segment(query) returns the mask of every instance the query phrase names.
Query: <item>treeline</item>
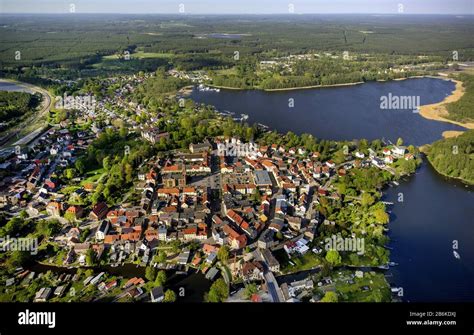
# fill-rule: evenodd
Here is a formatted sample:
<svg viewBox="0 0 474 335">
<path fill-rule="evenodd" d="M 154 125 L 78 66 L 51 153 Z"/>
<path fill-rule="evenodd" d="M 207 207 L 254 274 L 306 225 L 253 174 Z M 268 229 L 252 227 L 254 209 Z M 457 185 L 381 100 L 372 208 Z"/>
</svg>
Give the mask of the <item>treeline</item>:
<svg viewBox="0 0 474 335">
<path fill-rule="evenodd" d="M 242 63 L 235 66 L 236 73 L 220 73 L 217 71 L 211 75 L 214 85 L 238 88 L 244 89 L 249 88 L 272 89 L 279 89 L 322 85 L 323 86 L 379 80 L 390 80 L 398 78 L 404 78 L 420 74 L 420 71 L 410 70 L 412 71 L 395 72 L 390 69 L 397 65 L 403 65 L 408 62 L 405 56 L 387 56 L 380 59 L 373 57 L 369 59 L 365 57 L 352 61 L 346 61 L 341 59 L 341 54 L 336 58 L 328 56 L 310 60 L 300 60 L 291 65 L 291 69 L 286 68 L 283 61 L 278 65 L 264 71 L 260 71 L 255 63 Z M 416 64 L 417 60 L 413 59 L 412 65 Z"/>
<path fill-rule="evenodd" d="M 156 72 L 156 76 L 149 78 L 142 84 L 138 85 L 133 95 L 134 100 L 140 101 L 144 100 L 148 100 L 159 95 L 169 93 L 173 93 L 185 86 L 189 84 L 187 81 L 167 75 L 161 68 Z"/>
<path fill-rule="evenodd" d="M 9 121 L 15 118 L 19 118 L 33 109 L 38 105 L 41 100 L 41 96 L 36 94 L 32 94 L 21 92 L 0 91 L 0 122 L 4 122 Z"/>
<path fill-rule="evenodd" d="M 470 130 L 455 138 L 444 139 L 433 143 L 428 149 L 427 154 L 428 159 L 435 169 L 440 173 L 446 176 L 460 179 L 470 184 L 474 184 L 474 130 Z"/>
<path fill-rule="evenodd" d="M 470 122 L 474 121 L 474 76 L 465 73 L 459 74 L 459 80 L 463 82 L 463 85 L 465 89 L 465 94 L 458 101 L 451 103 L 446 106 L 449 113 L 448 118 L 458 121 L 463 122 Z"/>
<path fill-rule="evenodd" d="M 223 16 L 203 17 L 183 16 L 179 17 L 149 15 L 131 16 L 80 17 L 76 18 L 36 16 L 24 20 L 14 15 L 2 16 L 3 27 L 0 40 L 6 47 L 0 51 L 0 57 L 7 66 L 20 67 L 36 64 L 74 68 L 86 67 L 104 55 L 135 46 L 144 48 L 146 52 L 173 52 L 177 54 L 213 53 L 220 52 L 231 56 L 236 49 L 243 56 L 261 53 L 301 53 L 320 50 L 327 50 L 392 53 L 399 54 L 439 54 L 452 60 L 452 50 L 457 50 L 461 60 L 470 60 L 474 55 L 472 44 L 472 20 L 468 17 L 415 17 L 409 18 L 398 16 L 389 17 L 357 16 L 334 17 L 330 20 L 311 15 L 293 16 L 291 20 L 277 16 L 269 17 L 257 16 Z M 233 32 L 241 35 L 234 38 L 217 38 L 211 35 L 217 32 Z M 15 59 L 15 50 L 21 50 L 21 59 Z M 438 33 L 441 25 L 443 33 Z M 340 30 L 343 25 L 345 33 Z"/>
<path fill-rule="evenodd" d="M 154 151 L 152 147 L 146 143 L 137 142 L 133 136 L 127 134 L 127 129 L 121 128 L 118 132 L 108 127 L 105 132 L 101 133 L 98 138 L 94 140 L 87 150 L 86 154 L 78 159 L 75 163 L 73 175 L 77 173 L 81 175 L 98 168 L 103 168 L 106 175 L 98 183 L 90 200 L 94 204 L 103 199 L 110 204 L 113 204 L 123 196 L 124 190 L 127 190 L 132 184 L 135 171 L 138 167 L 145 159 L 150 157 Z"/>
</svg>

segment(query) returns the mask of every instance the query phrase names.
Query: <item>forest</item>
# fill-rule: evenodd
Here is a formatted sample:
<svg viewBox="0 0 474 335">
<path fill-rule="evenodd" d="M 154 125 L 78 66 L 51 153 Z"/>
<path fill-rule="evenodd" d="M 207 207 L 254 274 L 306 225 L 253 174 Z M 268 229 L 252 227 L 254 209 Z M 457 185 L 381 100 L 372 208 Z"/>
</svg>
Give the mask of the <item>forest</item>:
<svg viewBox="0 0 474 335">
<path fill-rule="evenodd" d="M 465 93 L 458 101 L 448 104 L 447 107 L 449 114 L 448 118 L 456 121 L 465 122 L 474 121 L 474 75 L 463 73 L 459 75 L 458 79 L 463 82 L 463 85 L 465 89 Z"/>
<path fill-rule="evenodd" d="M 432 57 L 423 61 L 428 65 L 396 72 L 391 70 L 395 67 L 399 67 L 407 63 L 416 64 L 418 59 L 411 58 L 409 62 L 406 56 L 392 55 L 383 55 L 379 54 L 368 56 L 360 54 L 353 55 L 351 60 L 344 60 L 341 53 L 332 53 L 330 54 L 292 62 L 282 61 L 276 66 L 270 69 L 261 69 L 255 59 L 240 62 L 236 62 L 232 72 L 226 71 L 210 71 L 213 86 L 229 87 L 245 89 L 251 88 L 270 89 L 277 89 L 323 85 L 323 86 L 347 83 L 353 83 L 377 80 L 389 80 L 419 75 L 436 69 L 436 63 L 439 68 L 443 67 L 442 59 L 438 57 Z"/>
<path fill-rule="evenodd" d="M 26 19 L 11 15 L 0 16 L 0 41 L 3 47 L 0 51 L 1 75 L 21 73 L 33 76 L 50 76 L 54 74 L 61 78 L 105 75 L 115 72 L 149 71 L 161 66 L 166 67 L 171 65 L 182 70 L 231 68 L 235 64 L 234 53 L 238 51 L 242 62 L 247 63 L 295 54 L 316 53 L 321 51 L 395 55 L 417 55 L 438 56 L 444 61 L 452 60 L 453 50 L 458 52 L 460 61 L 473 60 L 474 56 L 472 41 L 474 26 L 469 17 L 439 16 L 420 16 L 416 15 L 385 17 L 353 15 L 297 15 L 290 20 L 285 16 L 251 16 L 233 15 L 208 17 L 188 15 L 184 16 L 168 15 L 113 15 L 76 14 L 66 16 L 46 15 L 30 16 Z M 128 51 L 132 57 L 128 61 L 106 58 L 112 55 L 122 55 Z M 232 33 L 232 38 L 220 38 L 218 33 Z M 278 87 L 273 78 L 264 85 Z M 440 23 L 444 26 L 442 34 L 438 32 Z M 137 51 L 143 52 L 144 56 L 135 56 Z"/>
<path fill-rule="evenodd" d="M 18 123 L 22 116 L 23 116 L 32 110 L 34 110 L 41 100 L 41 96 L 39 95 L 22 92 L 18 92 L 0 91 L 0 120 L 1 124 L 9 122 Z"/>
<path fill-rule="evenodd" d="M 474 185 L 474 130 L 470 130 L 457 137 L 440 140 L 432 144 L 429 148 L 427 154 L 428 160 L 437 171 L 443 175 L 454 178 L 457 178 L 469 184 Z"/>
</svg>

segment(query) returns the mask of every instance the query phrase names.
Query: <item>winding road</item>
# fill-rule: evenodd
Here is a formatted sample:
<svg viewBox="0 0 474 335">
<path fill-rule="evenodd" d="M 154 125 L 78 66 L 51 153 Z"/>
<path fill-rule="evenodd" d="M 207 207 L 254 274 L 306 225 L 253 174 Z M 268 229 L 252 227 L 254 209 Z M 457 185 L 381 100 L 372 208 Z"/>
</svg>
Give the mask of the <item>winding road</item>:
<svg viewBox="0 0 474 335">
<path fill-rule="evenodd" d="M 25 120 L 11 129 L 7 135 L 12 137 L 21 134 L 21 131 L 25 129 L 28 125 L 33 123 L 35 120 L 44 118 L 50 110 L 53 104 L 53 100 L 48 91 L 40 87 L 31 84 L 8 79 L 0 79 L 0 91 L 1 89 L 1 83 L 14 85 L 19 89 L 15 91 L 31 93 L 40 93 L 43 97 L 41 104 L 41 109 L 35 113 L 34 113 Z M 37 129 L 30 132 L 14 143 L 4 145 L 0 151 L 0 153 L 14 150 L 14 146 L 19 145 L 24 145 L 30 142 L 40 134 L 43 127 L 39 124 Z"/>
</svg>

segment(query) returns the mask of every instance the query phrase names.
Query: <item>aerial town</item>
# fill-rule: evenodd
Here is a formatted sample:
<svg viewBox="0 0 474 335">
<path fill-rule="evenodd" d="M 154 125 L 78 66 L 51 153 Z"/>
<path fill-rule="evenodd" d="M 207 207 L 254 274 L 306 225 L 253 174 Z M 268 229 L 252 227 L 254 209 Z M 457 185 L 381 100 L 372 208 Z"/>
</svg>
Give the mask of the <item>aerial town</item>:
<svg viewBox="0 0 474 335">
<path fill-rule="evenodd" d="M 47 232 L 41 235 L 34 266 L 15 266 L 6 279 L 3 295 L 23 301 L 175 301 L 187 296 L 179 285 L 169 284 L 173 276 L 204 276 L 205 296 L 192 298 L 203 301 L 260 301 L 271 302 L 332 300 L 337 289 L 344 293 L 347 300 L 390 301 L 398 291 L 389 287 L 381 273 L 388 263 L 386 248 L 375 246 L 378 259 L 365 252 L 366 260 L 353 258 L 343 263 L 338 251 L 364 251 L 341 247 L 328 252 L 327 239 L 339 231 L 328 210 L 374 205 L 375 220 L 366 227 L 374 232 L 353 230 L 342 242 L 360 237 L 380 234 L 387 220 L 384 206 L 367 193 L 346 192 L 340 181 L 357 171 L 379 171 L 386 176 L 399 177 L 403 164 L 416 161 L 417 151 L 397 143 L 371 147 L 353 143 L 334 149 L 334 159 L 321 159 L 321 153 L 308 151 L 304 146 L 290 147 L 273 143 L 261 144 L 234 136 L 208 136 L 203 141 L 189 144 L 188 148 L 162 151 L 143 160 L 132 170 L 126 166 L 124 173 L 132 186 L 121 195 L 120 201 L 108 201 L 102 180 L 112 173 L 111 162 L 105 163 L 103 168 L 87 173 L 78 161 L 104 133 L 120 133 L 119 122 L 128 124 L 136 142 L 157 145 L 168 139 L 170 134 L 148 124 L 139 123 L 125 113 L 117 114 L 108 109 L 111 104 L 138 114 L 145 112 L 143 107 L 129 102 L 125 97 L 150 74 L 121 78 L 122 87 L 89 105 L 82 100 L 68 116 L 19 150 L 2 152 L 0 199 L 2 210 L 15 222 L 5 225 L 10 237 L 21 236 L 18 232 L 28 230 L 28 222 L 42 222 Z M 343 267 L 336 271 L 331 268 L 344 264 L 354 264 L 354 269 Z M 121 154 L 125 157 L 134 150 L 125 145 Z M 119 270 L 127 267 L 135 269 L 133 276 Z M 27 293 L 19 293 L 21 287 L 28 287 Z"/>
</svg>

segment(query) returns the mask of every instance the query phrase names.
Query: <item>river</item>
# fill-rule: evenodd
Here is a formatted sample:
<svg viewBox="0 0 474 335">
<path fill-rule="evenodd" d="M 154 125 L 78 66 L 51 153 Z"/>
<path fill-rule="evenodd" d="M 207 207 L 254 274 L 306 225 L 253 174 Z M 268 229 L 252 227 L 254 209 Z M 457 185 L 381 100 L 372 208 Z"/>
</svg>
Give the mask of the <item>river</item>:
<svg viewBox="0 0 474 335">
<path fill-rule="evenodd" d="M 463 130 L 459 126 L 425 119 L 411 110 L 380 110 L 380 96 L 419 96 L 422 105 L 440 102 L 455 89 L 455 84 L 449 81 L 431 78 L 421 78 L 401 81 L 375 82 L 355 86 L 273 92 L 222 90 L 218 93 L 194 90 L 190 97 L 195 101 L 213 105 L 221 111 L 227 110 L 238 116 L 243 113 L 249 115 L 248 123 L 259 122 L 281 132 L 309 133 L 318 138 L 337 140 L 349 140 L 359 138 L 375 139 L 382 138 L 393 141 L 402 136 L 406 144 L 422 145 L 440 139 L 444 130 Z M 415 175 L 399 186 L 386 189 L 385 199 L 395 203 L 391 209 L 390 235 L 391 260 L 400 264 L 387 272 L 387 279 L 393 285 L 404 287 L 404 300 L 422 302 L 474 301 L 474 192 L 460 183 L 438 175 L 425 160 Z M 457 241 L 459 260 L 453 254 L 453 241 Z M 292 100 L 294 108 L 288 107 Z"/>
</svg>

